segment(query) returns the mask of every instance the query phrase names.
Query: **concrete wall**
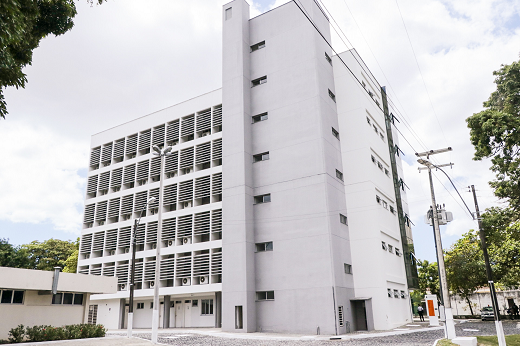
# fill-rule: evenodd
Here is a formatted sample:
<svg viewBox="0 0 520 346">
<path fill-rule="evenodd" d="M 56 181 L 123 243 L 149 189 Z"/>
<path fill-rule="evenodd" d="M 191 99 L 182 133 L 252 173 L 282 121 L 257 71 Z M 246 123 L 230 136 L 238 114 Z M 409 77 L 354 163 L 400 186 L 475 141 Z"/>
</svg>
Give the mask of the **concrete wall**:
<svg viewBox="0 0 520 346">
<path fill-rule="evenodd" d="M 516 305 L 520 305 L 520 290 L 510 290 L 508 291 L 497 291 L 497 299 L 501 314 L 506 316 L 509 306 L 508 300 L 512 298 Z M 479 315 L 483 307 L 492 306 L 491 297 L 490 292 L 477 292 L 470 297 L 474 315 L 475 314 Z M 455 315 L 470 315 L 471 313 L 468 304 L 466 300 L 457 295 L 450 295 L 453 313 Z"/>
</svg>

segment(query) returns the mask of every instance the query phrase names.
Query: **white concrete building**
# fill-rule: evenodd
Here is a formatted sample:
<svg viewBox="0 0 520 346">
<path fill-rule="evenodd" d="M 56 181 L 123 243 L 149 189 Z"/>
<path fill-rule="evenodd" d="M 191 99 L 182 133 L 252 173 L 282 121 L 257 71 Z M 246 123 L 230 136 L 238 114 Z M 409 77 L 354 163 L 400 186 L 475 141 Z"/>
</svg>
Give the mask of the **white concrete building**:
<svg viewBox="0 0 520 346">
<path fill-rule="evenodd" d="M 100 133 L 93 136 L 83 230 L 78 268 L 84 274 L 118 276 L 119 292 L 93 297 L 99 304 L 98 321 L 111 328 L 124 327 L 129 273 L 131 225 L 149 196 L 159 196 L 160 162 L 150 154 L 150 145 L 173 145 L 175 155 L 168 157 L 165 167 L 163 225 L 160 262 L 161 327 L 221 327 L 227 331 L 264 331 L 302 333 L 341 334 L 364 329 L 388 329 L 410 321 L 409 287 L 413 287 L 414 266 L 410 264 L 411 232 L 406 223 L 407 207 L 399 185 L 402 174 L 399 157 L 394 154 L 396 136 L 384 115 L 386 103 L 380 87 L 354 50 L 334 57 L 326 41 L 331 41 L 328 18 L 313 0 L 290 2 L 250 20 L 248 4 L 243 0 L 235 0 L 223 6 L 223 85 L 220 89 Z M 134 309 L 134 328 L 150 328 L 157 231 L 157 205 L 151 204 L 137 232 L 136 303 Z M 348 63 L 356 78 L 342 64 Z"/>
</svg>

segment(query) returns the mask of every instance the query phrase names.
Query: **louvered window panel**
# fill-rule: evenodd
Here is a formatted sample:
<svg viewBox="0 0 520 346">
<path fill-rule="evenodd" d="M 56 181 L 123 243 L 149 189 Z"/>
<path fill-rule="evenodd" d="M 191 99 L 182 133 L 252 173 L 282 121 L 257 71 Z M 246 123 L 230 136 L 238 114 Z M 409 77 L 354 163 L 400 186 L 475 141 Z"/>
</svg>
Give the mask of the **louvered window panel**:
<svg viewBox="0 0 520 346">
<path fill-rule="evenodd" d="M 211 224 L 212 232 L 221 232 L 222 230 L 222 209 L 217 209 L 219 210 L 212 210 L 211 213 Z"/>
<path fill-rule="evenodd" d="M 218 274 L 222 274 L 222 249 L 218 249 L 214 250 L 211 256 L 211 274 L 214 275 Z"/>
<path fill-rule="evenodd" d="M 207 163 L 211 161 L 211 142 L 207 142 L 196 146 L 196 164 L 202 164 Z"/>
<path fill-rule="evenodd" d="M 113 264 L 105 264 L 105 265 L 103 268 L 103 276 L 113 277 L 115 274 L 115 265 Z"/>
<path fill-rule="evenodd" d="M 222 157 L 222 139 L 218 139 L 213 141 L 212 155 L 212 159 L 214 160 L 221 159 Z"/>
<path fill-rule="evenodd" d="M 215 195 L 222 194 L 222 173 L 217 173 L 212 175 L 212 195 Z"/>
<path fill-rule="evenodd" d="M 105 145 L 104 145 L 102 150 L 101 161 L 102 163 L 106 162 L 110 162 L 112 157 L 112 143 L 110 143 Z"/>
<path fill-rule="evenodd" d="M 205 212 L 199 213 L 194 215 L 194 235 L 198 235 L 209 234 L 210 232 L 210 211 Z"/>
<path fill-rule="evenodd" d="M 135 154 L 137 151 L 137 138 L 138 140 L 137 134 L 135 134 L 128 137 L 126 143 L 126 154 L 128 155 Z"/>
<path fill-rule="evenodd" d="M 131 183 L 135 181 L 135 169 L 136 165 L 134 164 L 126 166 L 125 165 L 124 170 L 123 183 L 126 184 Z"/>
<path fill-rule="evenodd" d="M 147 200 L 147 195 L 148 191 L 142 191 L 137 193 L 136 192 L 135 199 L 134 212 L 136 212 L 140 213 L 143 208 L 146 204 Z"/>
<path fill-rule="evenodd" d="M 110 186 L 113 187 L 117 187 L 122 185 L 123 168 L 122 167 L 112 171 L 111 182 Z"/>
<path fill-rule="evenodd" d="M 81 266 L 78 271 L 79 274 L 83 274 L 88 275 L 89 273 L 89 267 L 88 265 L 86 266 Z"/>
<path fill-rule="evenodd" d="M 176 151 L 169 156 L 166 156 L 165 161 L 165 173 L 168 173 L 173 172 L 178 170 L 178 152 Z"/>
<path fill-rule="evenodd" d="M 98 165 L 100 161 L 101 147 L 98 147 L 91 150 L 90 162 L 90 166 L 94 166 Z"/>
<path fill-rule="evenodd" d="M 166 141 L 169 142 L 175 141 L 178 140 L 179 136 L 179 120 L 176 120 L 169 123 L 168 124 L 166 137 Z"/>
<path fill-rule="evenodd" d="M 194 166 L 194 147 L 189 147 L 191 148 L 187 148 L 180 151 L 180 169 L 181 169 Z"/>
<path fill-rule="evenodd" d="M 209 253 L 207 253 L 203 254 L 195 255 L 193 259 L 193 275 L 194 277 L 203 276 L 209 275 L 210 269 L 210 257 Z"/>
<path fill-rule="evenodd" d="M 131 226 L 126 226 L 128 227 L 123 227 L 119 229 L 118 243 L 118 247 L 123 248 L 128 248 L 130 247 L 131 239 Z"/>
<path fill-rule="evenodd" d="M 148 204 L 148 209 L 153 209 L 158 208 L 159 200 L 159 188 L 155 188 L 157 189 L 152 189 L 149 191 L 149 195 L 148 199 L 152 198 L 150 197 L 155 197 L 155 201 L 151 203 Z"/>
<path fill-rule="evenodd" d="M 197 114 L 196 125 L 197 132 L 211 129 L 211 109 L 207 109 Z"/>
<path fill-rule="evenodd" d="M 101 274 L 102 268 L 100 267 L 91 267 L 90 270 L 90 275 L 94 275 L 101 276 Z"/>
<path fill-rule="evenodd" d="M 148 179 L 149 169 L 149 160 L 145 160 L 140 162 L 137 164 L 137 175 L 136 179 L 139 180 Z"/>
<path fill-rule="evenodd" d="M 135 264 L 135 277 L 134 275 L 135 283 L 143 282 L 143 279 L 144 263 L 143 262 L 139 262 Z"/>
<path fill-rule="evenodd" d="M 144 224 L 139 224 L 136 231 L 136 245 L 144 245 L 145 243 L 145 224 L 143 223 Z"/>
<path fill-rule="evenodd" d="M 218 105 L 218 106 L 213 107 L 213 126 L 218 126 L 222 125 L 222 105 Z"/>
<path fill-rule="evenodd" d="M 161 260 L 160 265 L 160 279 L 163 280 L 174 279 L 175 257 L 170 257 L 172 258 L 168 258 Z"/>
<path fill-rule="evenodd" d="M 179 202 L 189 201 L 193 199 L 193 180 L 189 180 L 189 181 L 180 182 L 179 185 L 179 189 L 178 198 Z"/>
<path fill-rule="evenodd" d="M 102 251 L 104 246 L 104 241 L 105 233 L 103 230 L 102 232 L 98 232 L 94 233 L 92 248 L 92 251 Z"/>
<path fill-rule="evenodd" d="M 146 243 L 156 243 L 157 241 L 157 237 L 158 223 L 156 220 L 155 222 L 151 222 L 147 223 L 146 238 Z"/>
<path fill-rule="evenodd" d="M 191 255 L 191 254 L 187 256 L 177 257 L 176 266 L 176 277 L 179 278 L 187 278 L 191 277 L 191 264 L 192 260 Z"/>
<path fill-rule="evenodd" d="M 200 198 L 209 197 L 210 195 L 210 176 L 206 176 L 199 178 L 195 179 L 195 198 Z"/>
<path fill-rule="evenodd" d="M 165 241 L 175 240 L 176 226 L 176 218 L 171 218 L 163 220 L 162 229 L 162 233 L 161 238 L 164 242 Z"/>
<path fill-rule="evenodd" d="M 104 172 L 99 175 L 99 180 L 98 189 L 101 191 L 109 188 L 110 175 L 110 171 L 106 171 L 108 172 Z"/>
<path fill-rule="evenodd" d="M 173 185 L 169 185 L 164 188 L 163 199 L 163 203 L 165 206 L 172 205 L 176 204 L 177 196 L 177 184 L 171 184 Z"/>
<path fill-rule="evenodd" d="M 92 242 L 92 234 L 86 234 L 81 237 L 81 240 L 80 253 L 84 254 L 89 253 L 91 252 Z"/>
<path fill-rule="evenodd" d="M 151 177 L 158 176 L 159 176 L 161 172 L 161 158 L 159 157 L 155 157 L 151 159 L 150 175 Z"/>
<path fill-rule="evenodd" d="M 130 214 L 132 213 L 133 203 L 133 195 L 122 196 L 121 211 L 121 215 L 125 215 Z"/>
<path fill-rule="evenodd" d="M 178 218 L 177 233 L 177 237 L 179 238 L 190 237 L 192 236 L 193 222 L 193 215 L 189 215 L 179 216 Z"/>
<path fill-rule="evenodd" d="M 87 187 L 87 194 L 95 193 L 97 190 L 98 175 L 95 175 L 88 178 Z"/>
<path fill-rule="evenodd" d="M 91 205 L 86 205 L 84 211 L 84 223 L 92 223 L 94 220 L 95 204 L 89 204 Z"/>
<path fill-rule="evenodd" d="M 114 230 L 107 230 L 106 233 L 105 244 L 104 249 L 109 251 L 111 250 L 115 250 L 117 247 L 117 236 L 118 230 L 116 229 L 112 229 Z"/>
<path fill-rule="evenodd" d="M 97 202 L 96 213 L 96 220 L 106 220 L 107 208 L 107 201 Z"/>
<path fill-rule="evenodd" d="M 113 154 L 113 158 L 115 159 L 119 159 L 124 157 L 124 152 L 125 142 L 125 138 L 118 140 L 114 143 Z"/>
<path fill-rule="evenodd" d="M 119 216 L 120 202 L 120 198 L 117 198 L 109 200 L 108 209 L 108 218 L 113 218 Z"/>
<path fill-rule="evenodd" d="M 150 149 L 151 143 L 151 130 L 148 130 L 141 132 L 139 136 L 139 151 L 143 150 Z"/>
<path fill-rule="evenodd" d="M 156 145 L 160 146 L 164 145 L 165 133 L 165 125 L 161 125 L 153 129 L 153 144 Z"/>
<path fill-rule="evenodd" d="M 145 263 L 145 267 L 144 280 L 147 281 L 151 281 L 155 280 L 155 266 L 156 262 L 155 260 L 153 261 L 149 261 Z"/>
<path fill-rule="evenodd" d="M 129 264 L 118 264 L 116 268 L 116 275 L 118 279 L 118 284 L 126 284 L 128 281 Z"/>
<path fill-rule="evenodd" d="M 187 136 L 193 134 L 194 134 L 194 125 L 195 120 L 194 115 L 190 115 L 192 116 L 189 116 L 182 118 L 181 127 L 181 136 Z"/>
</svg>

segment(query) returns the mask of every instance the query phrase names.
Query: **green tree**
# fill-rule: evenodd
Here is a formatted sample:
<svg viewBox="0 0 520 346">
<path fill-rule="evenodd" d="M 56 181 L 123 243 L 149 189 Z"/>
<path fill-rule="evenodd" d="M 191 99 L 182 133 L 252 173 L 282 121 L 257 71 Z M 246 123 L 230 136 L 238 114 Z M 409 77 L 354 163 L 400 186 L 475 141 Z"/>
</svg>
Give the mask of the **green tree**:
<svg viewBox="0 0 520 346">
<path fill-rule="evenodd" d="M 24 88 L 28 80 L 22 69 L 32 63 L 33 50 L 38 47 L 41 40 L 50 34 L 61 35 L 70 30 L 74 26 L 73 19 L 77 13 L 74 0 L 1 0 L 0 5 L 0 118 L 4 118 L 7 113 L 7 107 L 3 92 L 6 87 Z M 101 4 L 104 0 L 95 0 Z M 86 0 L 92 4 L 94 0 Z"/>
<path fill-rule="evenodd" d="M 471 296 L 478 288 L 487 285 L 487 280 L 483 255 L 480 245 L 480 240 L 475 230 L 471 230 L 465 234 L 445 252 L 445 262 L 447 278 L 450 290 L 457 293 L 460 297 L 466 301 L 470 309 L 471 315 L 475 315 L 474 314 L 470 299 Z"/>
<path fill-rule="evenodd" d="M 430 262 L 426 260 L 418 260 L 417 265 L 418 263 L 419 288 L 419 292 L 422 298 L 426 295 L 428 291 L 432 294 L 440 296 L 439 287 L 438 266 L 436 262 Z"/>
<path fill-rule="evenodd" d="M 65 262 L 65 268 L 63 268 L 63 272 L 72 273 L 76 273 L 77 271 L 77 266 L 79 254 L 79 248 L 80 238 L 78 237 L 75 243 L 75 246 L 76 250 L 69 256 Z"/>
<path fill-rule="evenodd" d="M 480 160 L 490 157 L 492 164 L 491 170 L 496 173 L 496 179 L 490 183 L 496 196 L 507 201 L 512 209 L 518 213 L 520 209 L 520 130 L 520 83 L 520 62 L 514 62 L 510 65 L 504 65 L 498 70 L 493 72 L 497 88 L 483 105 L 486 109 L 466 119 L 470 132 L 470 139 L 475 148 L 474 160 Z"/>
<path fill-rule="evenodd" d="M 53 270 L 54 267 L 58 266 L 65 269 L 67 259 L 77 250 L 77 246 L 76 242 L 66 241 L 51 238 L 51 239 L 42 242 L 34 241 L 29 244 L 22 245 L 20 250 L 26 251 L 28 259 L 29 259 L 32 265 L 31 269 L 46 270 Z"/>
<path fill-rule="evenodd" d="M 7 239 L 0 239 L 0 266 L 8 267 L 21 268 L 30 268 L 31 264 L 25 252 L 19 248 L 21 247 L 16 247 L 9 243 Z"/>
</svg>

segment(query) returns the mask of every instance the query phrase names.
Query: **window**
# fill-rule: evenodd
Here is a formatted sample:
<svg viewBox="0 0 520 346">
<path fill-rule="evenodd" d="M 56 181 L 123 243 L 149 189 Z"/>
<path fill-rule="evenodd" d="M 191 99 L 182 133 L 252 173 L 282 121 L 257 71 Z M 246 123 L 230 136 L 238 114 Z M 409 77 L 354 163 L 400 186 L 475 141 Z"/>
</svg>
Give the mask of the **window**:
<svg viewBox="0 0 520 346">
<path fill-rule="evenodd" d="M 269 152 L 264 152 L 264 153 L 253 155 L 253 162 L 256 162 L 269 160 Z"/>
<path fill-rule="evenodd" d="M 400 257 L 402 256 L 402 254 L 399 248 L 395 248 L 395 254 Z"/>
<path fill-rule="evenodd" d="M 225 11 L 225 20 L 228 20 L 232 18 L 232 7 L 228 8 Z"/>
<path fill-rule="evenodd" d="M 392 298 L 392 291 L 389 287 L 387 290 L 388 297 L 391 298 Z"/>
<path fill-rule="evenodd" d="M 390 176 L 389 171 L 389 170 L 385 168 L 384 170 L 386 175 L 389 176 Z"/>
<path fill-rule="evenodd" d="M 201 302 L 201 315 L 213 315 L 213 299 L 202 299 Z"/>
<path fill-rule="evenodd" d="M 366 119 L 368 124 L 371 125 L 371 121 L 369 117 L 367 115 Z"/>
<path fill-rule="evenodd" d="M 263 84 L 267 82 L 267 76 L 263 76 L 263 77 L 258 78 L 251 81 L 251 87 L 254 87 Z"/>
<path fill-rule="evenodd" d="M 377 129 L 376 125 L 373 125 L 373 128 L 376 133 L 378 133 L 378 129 Z"/>
<path fill-rule="evenodd" d="M 386 210 L 388 207 L 388 203 L 387 202 L 383 200 L 382 203 L 383 206 Z"/>
<path fill-rule="evenodd" d="M 393 206 L 390 206 L 389 209 L 392 214 L 395 214 L 395 210 Z"/>
<path fill-rule="evenodd" d="M 361 81 L 361 83 L 364 89 L 365 87 L 366 89 L 366 83 L 363 81 Z"/>
<path fill-rule="evenodd" d="M 343 173 L 336 169 L 336 177 L 341 180 L 343 181 Z"/>
<path fill-rule="evenodd" d="M 374 164 L 376 164 L 376 162 L 377 162 L 375 157 L 373 156 L 375 155 L 371 155 L 371 159 Z"/>
<path fill-rule="evenodd" d="M 334 93 L 332 93 L 332 92 L 329 88 L 328 93 L 330 98 L 335 102 L 336 102 L 336 97 Z"/>
<path fill-rule="evenodd" d="M 377 165 L 379 169 L 383 170 L 384 169 L 382 163 L 378 161 Z"/>
<path fill-rule="evenodd" d="M 376 200 L 378 204 L 381 204 L 381 198 L 380 197 L 376 195 Z"/>
<path fill-rule="evenodd" d="M 273 251 L 273 242 L 265 242 L 263 243 L 257 243 L 255 244 L 256 248 L 256 252 L 262 252 L 269 251 Z"/>
<path fill-rule="evenodd" d="M 153 309 L 153 302 L 151 302 L 150 305 L 150 309 Z"/>
<path fill-rule="evenodd" d="M 258 43 L 251 46 L 250 49 L 251 47 L 251 52 L 252 52 L 256 51 L 265 47 L 265 41 L 262 41 Z"/>
<path fill-rule="evenodd" d="M 394 298 L 399 298 L 400 297 L 399 293 L 400 292 L 396 289 L 393 290 L 394 294 Z"/>
<path fill-rule="evenodd" d="M 344 270 L 346 274 L 352 274 L 352 266 L 350 264 L 344 263 Z"/>
<path fill-rule="evenodd" d="M 192 307 L 198 307 L 198 300 L 192 300 Z"/>
<path fill-rule="evenodd" d="M 144 302 L 140 303 L 137 303 L 137 309 L 144 309 Z"/>
<path fill-rule="evenodd" d="M 385 138 L 383 134 L 381 132 L 380 134 L 380 138 L 384 141 Z"/>
<path fill-rule="evenodd" d="M 385 242 L 383 241 L 381 242 L 382 248 L 383 250 L 387 251 L 387 246 Z"/>
<path fill-rule="evenodd" d="M 347 216 L 344 215 L 340 213 L 339 216 L 340 214 L 340 222 L 343 224 L 348 225 L 348 221 Z"/>
<path fill-rule="evenodd" d="M 400 293 L 402 299 L 405 299 L 406 295 L 405 296 L 405 291 L 401 290 Z"/>
<path fill-rule="evenodd" d="M 391 253 L 393 253 L 394 249 L 393 251 L 393 246 L 389 244 L 388 245 L 388 251 Z"/>
<path fill-rule="evenodd" d="M 16 290 L 0 290 L 0 296 L 1 294 L 0 303 L 3 304 L 23 304 L 24 296 L 24 292 L 26 291 Z"/>
<path fill-rule="evenodd" d="M 268 113 L 266 112 L 264 113 L 263 113 L 256 115 L 252 117 L 252 123 L 255 123 L 269 119 L 268 118 Z"/>
<path fill-rule="evenodd" d="M 64 293 L 58 293 L 53 295 L 52 300 L 52 304 L 59 305 L 83 305 L 83 294 L 81 293 L 73 293 L 68 292 Z"/>
<path fill-rule="evenodd" d="M 72 305 L 73 301 L 73 294 L 71 293 L 64 293 L 63 296 L 63 304 L 68 305 Z"/>
<path fill-rule="evenodd" d="M 263 291 L 259 292 L 256 292 L 256 299 L 257 301 L 274 300 L 274 291 Z"/>
<path fill-rule="evenodd" d="M 344 321 L 343 310 L 343 306 L 339 306 L 338 309 L 338 318 L 339 326 L 342 327 L 344 326 Z"/>
<path fill-rule="evenodd" d="M 264 194 L 266 195 L 262 195 L 256 196 L 254 198 L 254 204 L 258 204 L 271 202 L 271 199 L 270 194 Z"/>
<path fill-rule="evenodd" d="M 332 61 L 329 55 L 325 52 L 325 59 L 326 59 L 328 63 L 332 65 Z"/>
<path fill-rule="evenodd" d="M 235 306 L 235 329 L 242 329 L 243 327 L 243 311 L 242 306 Z"/>
<path fill-rule="evenodd" d="M 339 140 L 340 139 L 339 132 L 332 127 L 332 133 L 334 136 L 335 137 Z"/>
</svg>

